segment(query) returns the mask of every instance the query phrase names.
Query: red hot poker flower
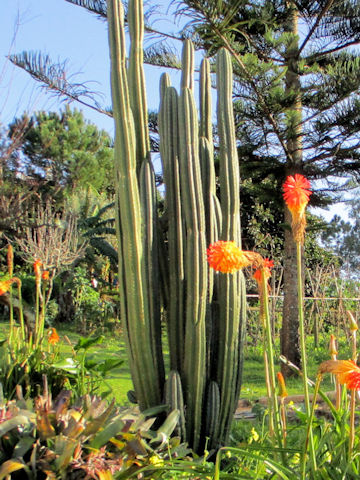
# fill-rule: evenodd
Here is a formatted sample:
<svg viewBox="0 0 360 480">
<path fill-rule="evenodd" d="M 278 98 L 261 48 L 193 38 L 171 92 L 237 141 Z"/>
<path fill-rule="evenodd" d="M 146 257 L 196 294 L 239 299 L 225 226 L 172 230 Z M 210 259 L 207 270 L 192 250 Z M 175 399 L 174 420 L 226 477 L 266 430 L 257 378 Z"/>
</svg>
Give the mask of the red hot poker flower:
<svg viewBox="0 0 360 480">
<path fill-rule="evenodd" d="M 215 270 L 224 273 L 234 273 L 243 268 L 253 265 L 257 267 L 263 262 L 262 257 L 258 254 L 254 252 L 241 250 L 233 241 L 222 241 L 220 240 L 209 246 L 207 250 L 207 257 L 209 265 Z"/>
<path fill-rule="evenodd" d="M 340 384 L 345 385 L 349 389 L 356 390 L 360 390 L 360 368 L 351 360 L 328 360 L 320 364 L 319 371 L 320 374 L 326 373 L 330 373 L 338 375 L 338 380 Z"/>
<path fill-rule="evenodd" d="M 292 217 L 292 228 L 295 241 L 303 242 L 306 223 L 305 214 L 305 210 L 309 200 L 309 198 L 312 193 L 310 189 L 311 186 L 309 181 L 304 176 L 296 173 L 294 176 L 288 176 L 283 186 L 284 193 L 283 195 L 285 202 L 291 213 Z"/>
<path fill-rule="evenodd" d="M 334 335 L 332 333 L 330 336 L 329 349 L 329 353 L 334 361 L 335 359 L 336 361 L 336 356 L 338 353 L 336 346 L 336 339 Z"/>
<path fill-rule="evenodd" d="M 8 280 L 6 280 L 0 281 L 0 296 L 3 295 L 8 292 L 13 284 L 16 283 L 19 289 L 20 287 L 21 289 L 21 281 L 19 278 L 15 277 L 12 278 Z"/>
<path fill-rule="evenodd" d="M 13 281 L 11 278 L 10 280 L 0 281 L 0 295 L 3 295 L 9 291 L 13 283 Z"/>
<path fill-rule="evenodd" d="M 41 268 L 43 265 L 41 261 L 42 260 L 36 259 L 33 264 L 33 266 L 34 272 L 36 276 L 40 276 L 40 272 Z"/>
<path fill-rule="evenodd" d="M 49 344 L 55 345 L 56 344 L 59 342 L 60 338 L 55 328 L 51 328 L 49 331 L 49 336 L 48 340 Z"/>
<path fill-rule="evenodd" d="M 282 398 L 286 398 L 288 395 L 284 378 L 281 372 L 278 372 L 277 374 L 277 378 L 279 386 L 279 396 Z"/>
<path fill-rule="evenodd" d="M 253 277 L 257 282 L 260 287 L 262 283 L 262 270 L 263 268 L 264 272 L 265 280 L 268 280 L 271 276 L 271 270 L 274 266 L 274 264 L 273 260 L 269 260 L 268 258 L 265 258 L 264 261 L 262 268 L 258 268 L 255 272 L 254 271 Z"/>
<path fill-rule="evenodd" d="M 48 270 L 46 270 L 42 272 L 42 279 L 46 281 L 49 281 L 50 275 Z"/>
</svg>

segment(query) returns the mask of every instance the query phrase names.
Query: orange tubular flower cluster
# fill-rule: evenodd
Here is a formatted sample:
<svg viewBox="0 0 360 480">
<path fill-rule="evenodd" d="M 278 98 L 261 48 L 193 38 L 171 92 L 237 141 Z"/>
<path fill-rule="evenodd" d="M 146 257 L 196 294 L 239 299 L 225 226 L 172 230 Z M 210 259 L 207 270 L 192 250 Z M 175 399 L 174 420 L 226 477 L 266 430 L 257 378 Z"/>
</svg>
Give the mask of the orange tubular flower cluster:
<svg viewBox="0 0 360 480">
<path fill-rule="evenodd" d="M 49 275 L 50 275 L 48 270 L 46 270 L 42 272 L 42 279 L 45 281 L 49 281 L 49 277 L 50 279 Z"/>
<path fill-rule="evenodd" d="M 303 243 L 306 224 L 305 210 L 309 200 L 309 198 L 312 193 L 310 190 L 310 182 L 302 175 L 296 174 L 293 176 L 288 176 L 283 186 L 284 193 L 283 197 L 287 206 L 291 213 L 292 217 L 292 230 L 295 241 Z"/>
<path fill-rule="evenodd" d="M 233 241 L 218 241 L 209 246 L 207 250 L 207 257 L 210 267 L 217 271 L 224 273 L 234 273 L 243 268 L 250 266 L 255 266 L 257 269 L 263 262 L 262 256 L 254 252 L 241 250 Z"/>
<path fill-rule="evenodd" d="M 14 277 L 8 280 L 0 281 L 0 296 L 3 295 L 8 292 L 13 284 L 16 283 L 20 289 L 21 285 L 21 281 L 19 278 L 15 277 Z"/>
<path fill-rule="evenodd" d="M 0 281 L 0 295 L 3 295 L 9 291 L 13 283 L 12 279 L 4 281 Z"/>
<path fill-rule="evenodd" d="M 328 360 L 320 364 L 319 371 L 320 374 L 327 373 L 331 373 L 337 375 L 338 380 L 340 384 L 345 385 L 349 389 L 356 390 L 360 390 L 360 368 L 351 360 Z"/>
<path fill-rule="evenodd" d="M 279 395 L 281 398 L 285 398 L 289 395 L 288 394 L 286 387 L 284 378 L 281 372 L 278 372 L 277 374 L 277 378 L 279 386 Z"/>
<path fill-rule="evenodd" d="M 39 277 L 41 274 L 41 268 L 43 265 L 41 261 L 42 260 L 36 259 L 33 264 L 33 266 L 34 272 L 36 277 Z"/>
<path fill-rule="evenodd" d="M 48 342 L 49 344 L 54 345 L 58 343 L 60 339 L 60 338 L 55 328 L 51 328 L 49 331 L 49 335 Z"/>
<path fill-rule="evenodd" d="M 269 258 L 265 258 L 263 262 L 263 264 L 261 268 L 259 268 L 254 272 L 253 277 L 257 282 L 259 287 L 260 288 L 262 284 L 262 270 L 264 271 L 264 275 L 266 282 L 271 276 L 271 270 L 274 266 L 274 262 L 273 261 L 268 259 Z"/>
</svg>

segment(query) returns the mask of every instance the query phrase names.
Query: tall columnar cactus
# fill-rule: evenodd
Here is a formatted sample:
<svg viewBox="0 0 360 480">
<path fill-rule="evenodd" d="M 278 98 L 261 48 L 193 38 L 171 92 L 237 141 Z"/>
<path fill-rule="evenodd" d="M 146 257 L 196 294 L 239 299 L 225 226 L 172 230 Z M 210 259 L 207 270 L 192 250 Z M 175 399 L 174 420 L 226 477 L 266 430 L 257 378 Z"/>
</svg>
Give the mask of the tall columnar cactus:
<svg viewBox="0 0 360 480">
<path fill-rule="evenodd" d="M 181 90 L 179 95 L 166 74 L 161 79 L 161 101 L 159 115 L 160 149 L 165 187 L 165 211 L 160 219 L 156 203 L 156 193 L 150 157 L 142 58 L 143 13 L 141 0 L 129 0 L 128 17 L 131 45 L 127 68 L 125 54 L 123 12 L 120 0 L 108 0 L 109 41 L 111 54 L 113 107 L 116 127 L 115 154 L 117 197 L 117 227 L 119 246 L 119 272 L 122 316 L 136 397 L 141 409 L 167 402 L 169 409 L 180 409 L 178 430 L 195 450 L 201 451 L 208 435 L 212 449 L 226 442 L 240 390 L 245 306 L 244 280 L 241 273 L 230 275 L 215 275 L 206 264 L 206 246 L 218 239 L 240 241 L 239 198 L 239 171 L 232 108 L 232 72 L 229 54 L 223 49 L 218 53 L 217 66 L 220 201 L 216 189 L 212 127 L 210 65 L 207 59 L 202 62 L 200 78 L 200 123 L 194 99 L 194 50 L 190 41 L 184 42 Z M 166 323 L 170 355 L 170 372 L 165 388 L 160 319 L 160 298 Z"/>
</svg>

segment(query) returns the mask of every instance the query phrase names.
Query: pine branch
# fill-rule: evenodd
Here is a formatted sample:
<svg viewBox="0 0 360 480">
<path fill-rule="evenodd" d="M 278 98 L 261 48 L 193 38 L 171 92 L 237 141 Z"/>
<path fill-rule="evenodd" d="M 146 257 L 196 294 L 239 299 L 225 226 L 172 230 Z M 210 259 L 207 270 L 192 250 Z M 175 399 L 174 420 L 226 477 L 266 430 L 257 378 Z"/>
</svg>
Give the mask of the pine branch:
<svg viewBox="0 0 360 480">
<path fill-rule="evenodd" d="M 107 20 L 107 4 L 106 0 L 64 0 L 66 1 L 80 7 L 84 8 L 97 15 L 101 20 Z M 169 33 L 160 31 L 153 28 L 150 24 L 150 18 L 156 11 L 154 6 L 145 12 L 145 23 L 144 27 L 146 32 L 154 35 L 168 38 L 173 40 L 182 41 L 182 38 L 176 35 Z M 127 9 L 127 5 L 125 3 L 125 10 Z M 125 23 L 126 21 L 126 10 L 125 12 Z"/>
<path fill-rule="evenodd" d="M 107 20 L 107 4 L 106 0 L 64 0 L 75 5 L 85 8 L 91 12 L 97 14 L 99 18 Z"/>
<path fill-rule="evenodd" d="M 322 10 L 318 16 L 317 17 L 313 25 L 310 29 L 306 37 L 303 42 L 299 48 L 298 53 L 299 57 L 305 47 L 312 36 L 314 34 L 322 19 L 325 15 L 331 6 L 333 4 L 334 0 L 328 0 L 325 4 Z"/>
<path fill-rule="evenodd" d="M 100 95 L 100 94 L 87 88 L 86 83 L 75 83 L 70 80 L 76 75 L 67 76 L 67 61 L 54 63 L 49 56 L 40 52 L 29 52 L 25 51 L 19 54 L 14 54 L 7 57 L 12 63 L 21 68 L 31 75 L 34 79 L 43 83 L 42 87 L 51 92 L 55 95 L 61 97 L 66 97 L 107 116 L 112 116 L 110 111 L 101 107 L 95 97 Z"/>
<path fill-rule="evenodd" d="M 181 59 L 177 56 L 175 52 L 164 44 L 162 43 L 152 45 L 152 46 L 144 50 L 144 62 L 153 66 L 159 66 L 168 68 L 181 69 Z"/>
</svg>

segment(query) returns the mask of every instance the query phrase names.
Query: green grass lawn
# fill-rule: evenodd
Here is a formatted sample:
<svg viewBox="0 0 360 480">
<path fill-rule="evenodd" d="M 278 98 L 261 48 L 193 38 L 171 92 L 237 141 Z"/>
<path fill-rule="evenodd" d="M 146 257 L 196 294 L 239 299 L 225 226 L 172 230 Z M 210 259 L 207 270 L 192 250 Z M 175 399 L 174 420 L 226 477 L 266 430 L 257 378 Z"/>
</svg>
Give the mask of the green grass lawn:
<svg viewBox="0 0 360 480">
<path fill-rule="evenodd" d="M 125 346 L 120 333 L 116 331 L 105 333 L 103 342 L 93 346 L 89 349 L 88 354 L 90 359 L 102 361 L 109 358 L 125 360 L 123 364 L 111 371 L 106 379 L 107 385 L 102 386 L 102 391 L 107 390 L 110 385 L 117 403 L 121 405 L 125 405 L 129 403 L 127 397 L 127 392 L 133 388 L 129 369 L 126 356 Z M 264 365 L 261 347 L 245 346 L 245 357 L 243 375 L 243 381 L 241 391 L 241 398 L 247 399 L 252 401 L 262 397 L 266 396 L 266 389 L 264 377 Z M 327 350 L 328 339 L 329 335 L 325 334 L 321 346 L 315 350 L 313 343 L 312 338 L 308 338 L 308 362 L 309 376 L 314 379 L 320 362 L 329 358 Z M 74 346 L 81 336 L 67 327 L 62 326 L 58 326 L 57 329 L 61 339 L 61 351 L 64 356 L 70 355 L 71 349 L 70 345 L 64 340 L 66 335 Z M 289 395 L 302 394 L 302 379 L 295 377 L 287 380 L 287 387 Z M 340 346 L 340 358 L 349 358 L 348 348 L 345 338 Z M 0 338 L 5 338 L 7 334 L 8 326 L 6 322 L 0 323 Z M 334 388 L 328 375 L 324 381 L 322 388 L 328 391 Z M 280 371 L 280 362 L 276 361 L 276 371 Z M 277 354 L 279 349 L 276 348 Z"/>
</svg>

